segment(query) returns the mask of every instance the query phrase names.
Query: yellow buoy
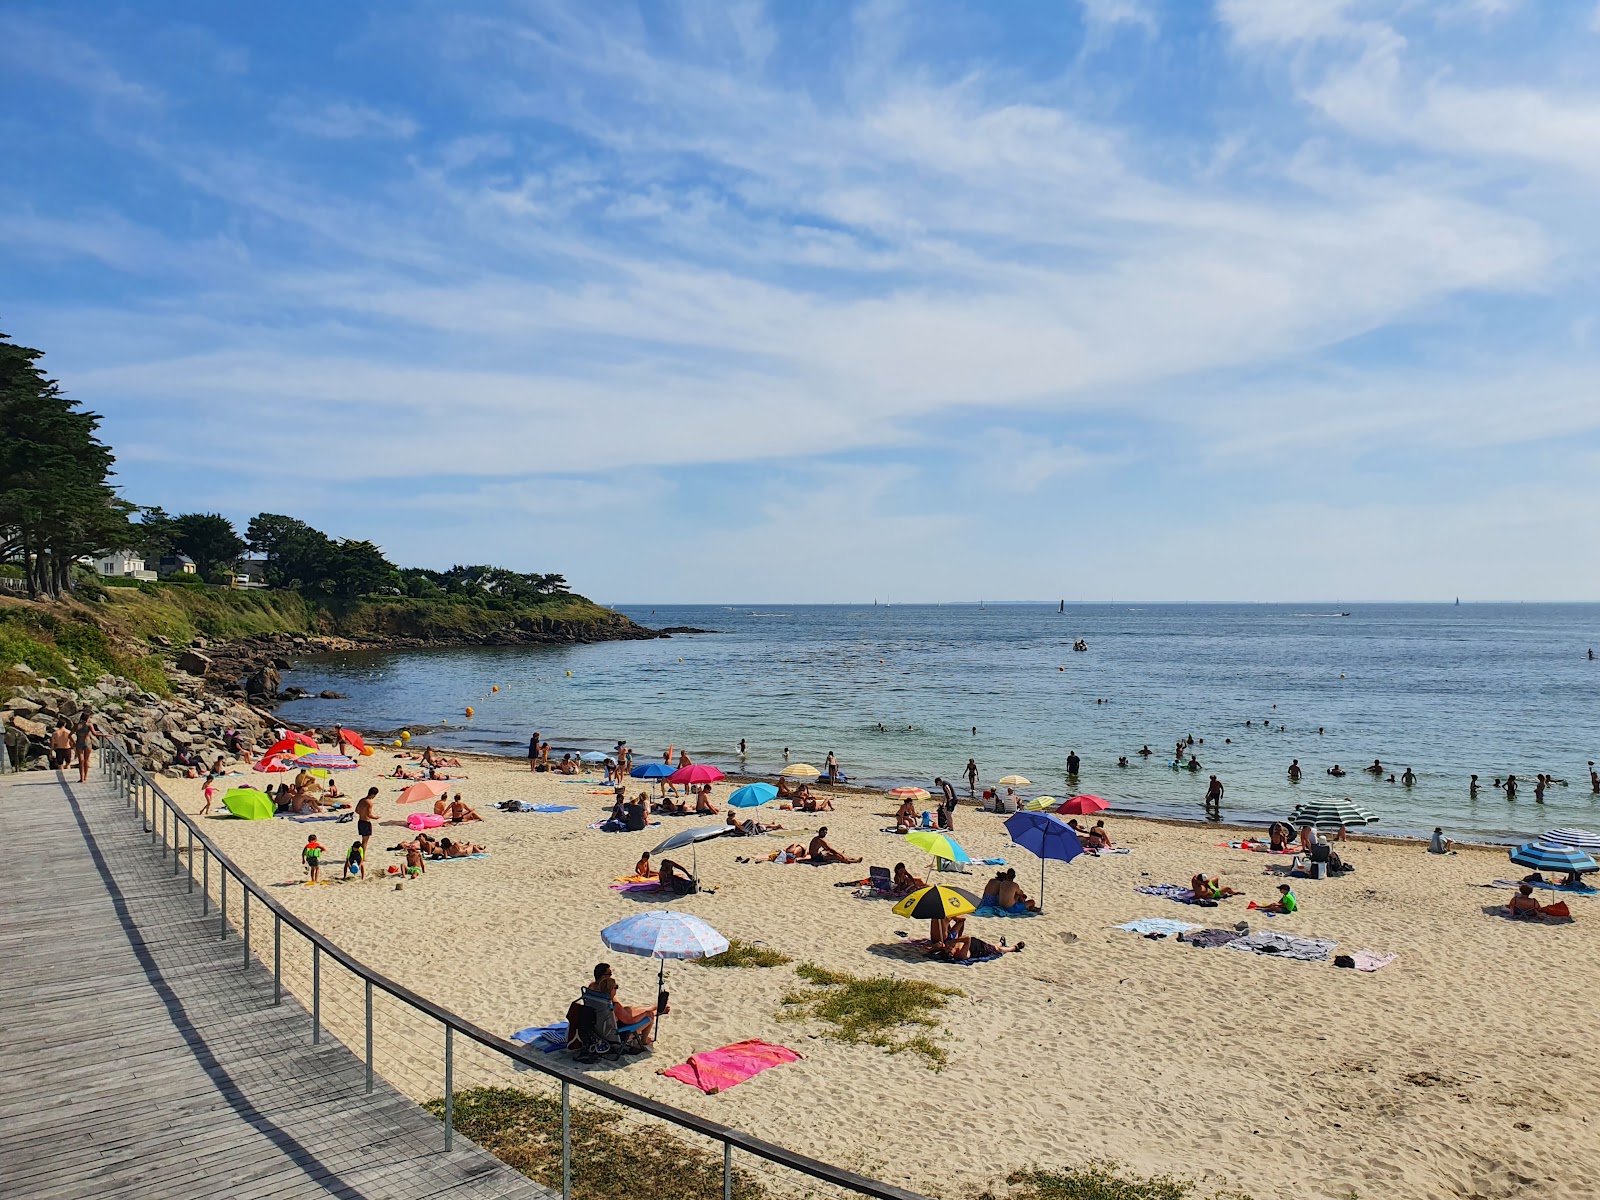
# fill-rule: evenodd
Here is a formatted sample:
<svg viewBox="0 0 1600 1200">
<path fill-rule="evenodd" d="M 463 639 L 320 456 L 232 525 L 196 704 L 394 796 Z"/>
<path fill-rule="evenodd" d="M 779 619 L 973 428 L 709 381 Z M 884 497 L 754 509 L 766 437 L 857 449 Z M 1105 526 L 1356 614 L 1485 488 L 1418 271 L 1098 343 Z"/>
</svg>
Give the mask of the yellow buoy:
<svg viewBox="0 0 1600 1200">
<path fill-rule="evenodd" d="M 498 694 L 499 689 L 498 685 L 493 685 L 491 691 Z"/>
<path fill-rule="evenodd" d="M 402 730 L 400 734 L 401 741 L 409 741 L 411 737 L 409 730 Z"/>
<path fill-rule="evenodd" d="M 471 706 L 467 706 L 465 709 L 465 714 L 468 718 L 472 718 L 474 714 L 474 708 Z"/>
<path fill-rule="evenodd" d="M 680 656 L 677 660 L 680 665 L 683 661 L 683 660 Z"/>
<path fill-rule="evenodd" d="M 396 748 L 400 747 L 402 744 L 399 739 L 395 739 L 392 744 Z"/>
<path fill-rule="evenodd" d="M 573 673 L 569 670 L 565 672 L 567 677 L 571 677 Z"/>
</svg>

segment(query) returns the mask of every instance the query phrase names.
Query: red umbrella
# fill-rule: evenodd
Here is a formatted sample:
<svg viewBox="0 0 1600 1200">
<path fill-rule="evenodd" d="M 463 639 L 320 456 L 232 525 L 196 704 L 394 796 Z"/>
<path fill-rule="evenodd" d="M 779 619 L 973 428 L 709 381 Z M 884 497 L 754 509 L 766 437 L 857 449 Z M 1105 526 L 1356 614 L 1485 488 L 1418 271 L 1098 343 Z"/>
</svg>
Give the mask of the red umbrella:
<svg viewBox="0 0 1600 1200">
<path fill-rule="evenodd" d="M 279 755 L 292 753 L 295 745 L 304 744 L 296 740 L 300 735 L 289 735 L 274 744 L 266 750 L 263 756 L 263 761 L 273 758 Z"/>
<path fill-rule="evenodd" d="M 280 756 L 286 752 L 280 751 L 276 753 L 270 752 L 252 766 L 254 771 L 265 773 L 287 772 L 290 768 L 280 761 Z"/>
<path fill-rule="evenodd" d="M 314 750 L 319 748 L 317 741 L 312 737 L 303 733 L 286 730 L 284 740 L 291 743 L 304 745 Z"/>
<path fill-rule="evenodd" d="M 397 799 L 397 803 L 406 804 L 433 799 L 448 793 L 450 787 L 447 783 L 436 781 L 422 781 L 414 784 L 401 793 Z"/>
<path fill-rule="evenodd" d="M 344 742 L 355 749 L 358 754 L 365 752 L 367 748 L 366 743 L 355 731 L 347 729 L 339 729 L 336 734 L 343 738 Z"/>
<path fill-rule="evenodd" d="M 706 764 L 694 764 L 677 770 L 667 777 L 667 782 L 678 784 L 698 784 L 711 783 L 724 779 L 724 773 L 714 766 Z"/>
<path fill-rule="evenodd" d="M 1087 815 L 1106 810 L 1111 807 L 1109 803 L 1100 797 L 1085 794 L 1072 797 L 1057 807 L 1055 811 L 1060 814 Z"/>
</svg>

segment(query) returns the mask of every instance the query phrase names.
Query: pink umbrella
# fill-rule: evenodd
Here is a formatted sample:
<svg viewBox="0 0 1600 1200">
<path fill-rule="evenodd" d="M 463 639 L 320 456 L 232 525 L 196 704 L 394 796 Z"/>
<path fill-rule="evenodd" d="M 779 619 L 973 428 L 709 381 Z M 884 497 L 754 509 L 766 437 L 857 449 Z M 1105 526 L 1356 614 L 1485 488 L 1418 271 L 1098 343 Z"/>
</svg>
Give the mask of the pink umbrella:
<svg viewBox="0 0 1600 1200">
<path fill-rule="evenodd" d="M 667 777 L 667 782 L 675 784 L 700 784 L 711 783 L 724 779 L 724 773 L 714 766 L 706 764 L 693 764 L 687 767 L 681 768 Z"/>
<path fill-rule="evenodd" d="M 406 804 L 433 799 L 448 793 L 449 787 L 447 783 L 436 781 L 423 781 L 412 785 L 402 792 L 397 799 L 397 803 Z"/>
<path fill-rule="evenodd" d="M 1087 815 L 1106 810 L 1111 807 L 1109 803 L 1100 797 L 1085 794 L 1072 797 L 1057 807 L 1055 811 L 1062 814 L 1081 815 Z"/>
</svg>

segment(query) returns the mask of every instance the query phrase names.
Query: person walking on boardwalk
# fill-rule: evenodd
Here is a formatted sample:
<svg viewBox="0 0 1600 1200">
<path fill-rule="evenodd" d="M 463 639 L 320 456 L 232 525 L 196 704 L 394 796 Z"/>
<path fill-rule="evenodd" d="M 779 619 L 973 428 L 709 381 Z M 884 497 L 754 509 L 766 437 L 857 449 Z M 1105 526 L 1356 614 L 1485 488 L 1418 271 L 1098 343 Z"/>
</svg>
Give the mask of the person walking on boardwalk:
<svg viewBox="0 0 1600 1200">
<path fill-rule="evenodd" d="M 103 736 L 95 725 L 91 714 L 86 710 L 80 714 L 74 733 L 74 742 L 79 772 L 79 784 L 87 784 L 93 740 Z"/>
</svg>

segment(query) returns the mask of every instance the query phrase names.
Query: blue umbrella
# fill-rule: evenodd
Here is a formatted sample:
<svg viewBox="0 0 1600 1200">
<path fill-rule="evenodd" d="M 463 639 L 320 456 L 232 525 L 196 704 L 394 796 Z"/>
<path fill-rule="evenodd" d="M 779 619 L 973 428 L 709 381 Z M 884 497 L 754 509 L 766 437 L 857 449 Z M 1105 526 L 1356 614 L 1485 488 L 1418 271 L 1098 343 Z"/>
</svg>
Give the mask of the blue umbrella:
<svg viewBox="0 0 1600 1200">
<path fill-rule="evenodd" d="M 1600 864 L 1590 855 L 1579 848 L 1540 841 L 1533 841 L 1522 845 L 1511 851 L 1509 857 L 1512 862 L 1538 871 L 1567 872 L 1587 872 L 1600 870 Z"/>
<path fill-rule="evenodd" d="M 1005 827 L 1013 842 L 1038 856 L 1041 861 L 1041 879 L 1039 905 L 1041 912 L 1043 907 L 1045 860 L 1054 859 L 1066 862 L 1082 854 L 1084 849 L 1076 833 L 1067 822 L 1054 813 L 1017 812 L 1006 820 Z"/>
<path fill-rule="evenodd" d="M 779 793 L 776 786 L 762 782 L 757 782 L 739 788 L 729 796 L 728 803 L 731 807 L 744 808 L 761 806 L 775 799 Z"/>
<path fill-rule="evenodd" d="M 661 762 L 648 762 L 632 769 L 629 774 L 634 778 L 655 779 L 663 779 L 673 774 L 676 769 L 669 764 Z"/>
<path fill-rule="evenodd" d="M 1600 849 L 1600 835 L 1586 830 L 1574 828 L 1561 828 L 1547 831 L 1536 840 L 1541 843 L 1562 845 L 1590 851 Z"/>
</svg>

